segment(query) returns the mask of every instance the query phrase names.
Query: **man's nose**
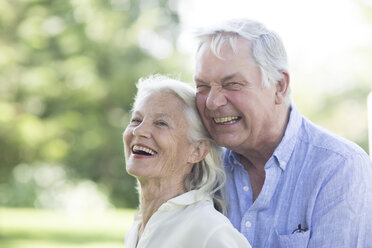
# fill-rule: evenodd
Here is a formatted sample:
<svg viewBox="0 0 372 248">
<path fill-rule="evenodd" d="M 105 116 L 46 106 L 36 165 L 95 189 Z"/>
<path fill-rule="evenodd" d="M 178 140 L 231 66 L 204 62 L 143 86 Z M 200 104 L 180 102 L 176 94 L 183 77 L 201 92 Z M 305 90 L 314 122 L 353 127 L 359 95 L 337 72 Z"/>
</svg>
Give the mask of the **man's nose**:
<svg viewBox="0 0 372 248">
<path fill-rule="evenodd" d="M 223 92 L 221 87 L 211 87 L 211 88 L 207 97 L 206 103 L 206 107 L 210 110 L 216 110 L 220 107 L 226 105 L 227 101 L 227 100 Z"/>
<path fill-rule="evenodd" d="M 137 137 L 141 137 L 150 138 L 151 136 L 151 127 L 147 122 L 143 121 L 142 122 L 137 125 L 137 126 L 133 128 L 133 135 Z"/>
</svg>

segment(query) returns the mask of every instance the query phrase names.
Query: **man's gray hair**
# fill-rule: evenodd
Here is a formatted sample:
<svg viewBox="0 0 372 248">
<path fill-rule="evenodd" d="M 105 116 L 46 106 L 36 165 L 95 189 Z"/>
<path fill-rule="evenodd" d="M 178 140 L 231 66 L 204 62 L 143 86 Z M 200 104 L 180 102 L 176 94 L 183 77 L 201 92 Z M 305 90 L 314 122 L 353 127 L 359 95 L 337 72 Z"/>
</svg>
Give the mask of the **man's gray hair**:
<svg viewBox="0 0 372 248">
<path fill-rule="evenodd" d="M 225 182 L 225 175 L 222 164 L 222 154 L 220 149 L 211 138 L 204 127 L 197 110 L 195 100 L 196 94 L 195 87 L 175 79 L 162 75 L 153 75 L 146 78 L 141 78 L 137 84 L 137 95 L 136 95 L 133 107 L 134 108 L 146 97 L 155 93 L 162 92 L 173 94 L 183 102 L 183 112 L 188 124 L 188 134 L 189 140 L 193 142 L 196 141 L 209 140 L 211 144 L 211 149 L 205 158 L 198 163 L 194 164 L 191 173 L 187 175 L 184 186 L 187 191 L 198 189 L 200 191 L 211 195 L 213 199 L 216 209 L 223 213 L 226 213 L 226 206 L 224 200 L 223 186 Z"/>
<path fill-rule="evenodd" d="M 201 28 L 195 32 L 199 42 L 199 50 L 202 45 L 206 43 L 209 43 L 211 51 L 219 58 L 223 59 L 220 54 L 221 47 L 228 41 L 234 52 L 236 52 L 236 44 L 239 37 L 250 41 L 251 45 L 253 59 L 254 59 L 261 72 L 262 80 L 264 86 L 268 87 L 272 84 L 276 85 L 278 81 L 282 79 L 281 71 L 289 72 L 287 56 L 282 40 L 276 33 L 268 29 L 262 24 L 256 21 L 247 19 L 231 19 L 220 24 L 206 28 Z M 289 90 L 287 96 L 289 102 Z"/>
</svg>

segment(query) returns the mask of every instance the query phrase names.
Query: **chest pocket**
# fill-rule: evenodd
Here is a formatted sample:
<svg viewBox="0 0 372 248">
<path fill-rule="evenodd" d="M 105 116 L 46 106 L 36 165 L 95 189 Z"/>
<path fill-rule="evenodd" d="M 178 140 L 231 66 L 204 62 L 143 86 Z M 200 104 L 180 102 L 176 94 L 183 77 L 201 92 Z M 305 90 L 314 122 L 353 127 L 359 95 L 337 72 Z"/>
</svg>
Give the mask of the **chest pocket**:
<svg viewBox="0 0 372 248">
<path fill-rule="evenodd" d="M 306 248 L 309 242 L 310 235 L 310 231 L 300 232 L 292 234 L 284 235 L 280 235 L 276 230 L 274 235 L 277 237 L 277 243 L 278 245 L 274 247 L 285 248 Z"/>
</svg>

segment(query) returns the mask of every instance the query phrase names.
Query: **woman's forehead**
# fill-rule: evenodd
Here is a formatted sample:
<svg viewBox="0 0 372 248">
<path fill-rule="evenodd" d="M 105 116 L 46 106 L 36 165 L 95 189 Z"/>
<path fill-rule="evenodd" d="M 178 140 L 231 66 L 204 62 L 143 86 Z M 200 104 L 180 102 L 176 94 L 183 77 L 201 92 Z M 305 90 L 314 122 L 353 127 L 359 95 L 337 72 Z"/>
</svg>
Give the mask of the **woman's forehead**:
<svg viewBox="0 0 372 248">
<path fill-rule="evenodd" d="M 132 113 L 139 112 L 143 113 L 146 112 L 151 112 L 159 116 L 183 116 L 183 111 L 184 104 L 182 100 L 173 93 L 168 92 L 159 92 L 155 92 L 142 97 L 137 100 Z"/>
</svg>

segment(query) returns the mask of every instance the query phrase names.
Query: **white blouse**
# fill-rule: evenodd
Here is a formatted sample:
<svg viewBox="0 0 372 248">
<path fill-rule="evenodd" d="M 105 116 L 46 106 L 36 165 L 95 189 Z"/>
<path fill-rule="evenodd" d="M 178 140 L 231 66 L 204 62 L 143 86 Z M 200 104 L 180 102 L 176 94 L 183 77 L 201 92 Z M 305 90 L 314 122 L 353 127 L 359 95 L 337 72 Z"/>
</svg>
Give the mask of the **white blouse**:
<svg viewBox="0 0 372 248">
<path fill-rule="evenodd" d="M 127 234 L 125 241 L 125 248 L 221 248 L 252 248 L 244 236 L 237 231 L 226 217 L 214 209 L 212 198 L 208 195 L 202 194 L 195 189 L 171 199 L 162 205 L 150 218 L 136 247 L 139 226 L 143 220 L 140 213 L 135 214 L 134 224 Z"/>
</svg>

